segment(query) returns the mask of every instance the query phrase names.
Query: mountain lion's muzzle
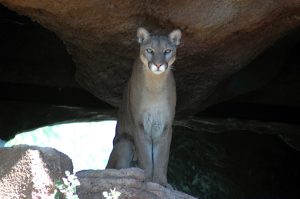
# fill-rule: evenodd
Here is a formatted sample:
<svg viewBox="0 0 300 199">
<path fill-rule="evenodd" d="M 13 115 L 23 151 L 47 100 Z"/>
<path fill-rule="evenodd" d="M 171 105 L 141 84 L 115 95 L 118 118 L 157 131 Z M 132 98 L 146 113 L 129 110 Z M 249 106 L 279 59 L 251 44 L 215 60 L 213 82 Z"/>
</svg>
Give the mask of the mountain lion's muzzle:
<svg viewBox="0 0 300 199">
<path fill-rule="evenodd" d="M 150 62 L 148 64 L 149 69 L 154 73 L 156 74 L 160 74 L 166 71 L 168 67 L 168 63 L 166 62 L 162 63 L 158 63 Z"/>
</svg>

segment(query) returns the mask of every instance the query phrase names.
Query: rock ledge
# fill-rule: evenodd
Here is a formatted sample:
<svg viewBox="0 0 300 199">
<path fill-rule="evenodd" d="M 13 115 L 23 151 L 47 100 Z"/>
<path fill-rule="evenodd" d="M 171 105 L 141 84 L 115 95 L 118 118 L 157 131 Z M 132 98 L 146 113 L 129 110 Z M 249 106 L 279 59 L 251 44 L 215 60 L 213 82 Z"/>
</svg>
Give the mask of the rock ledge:
<svg viewBox="0 0 300 199">
<path fill-rule="evenodd" d="M 114 188 L 121 193 L 120 199 L 124 198 L 131 199 L 195 199 L 195 198 L 184 193 L 169 189 L 152 182 L 144 182 L 145 176 L 143 170 L 136 168 L 127 168 L 129 169 L 114 170 L 116 169 L 100 170 L 90 170 L 80 171 L 76 174 L 81 184 L 78 190 L 78 194 L 80 198 L 89 199 L 100 199 L 104 198 L 102 193 L 105 191 L 109 191 Z"/>
</svg>

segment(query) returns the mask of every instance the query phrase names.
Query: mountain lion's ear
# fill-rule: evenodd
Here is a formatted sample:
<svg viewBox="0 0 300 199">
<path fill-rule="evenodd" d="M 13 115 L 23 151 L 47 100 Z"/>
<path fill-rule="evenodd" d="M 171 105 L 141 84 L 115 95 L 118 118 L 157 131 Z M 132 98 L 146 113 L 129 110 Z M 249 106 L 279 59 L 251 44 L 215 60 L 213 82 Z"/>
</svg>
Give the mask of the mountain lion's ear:
<svg viewBox="0 0 300 199">
<path fill-rule="evenodd" d="M 150 34 L 145 28 L 141 27 L 139 29 L 138 27 L 137 34 L 138 43 L 141 43 L 139 44 L 144 43 L 142 42 L 146 40 L 149 39 L 150 35 Z"/>
<path fill-rule="evenodd" d="M 169 37 L 170 41 L 176 45 L 179 45 L 180 43 L 181 36 L 182 34 L 180 30 L 179 29 L 172 31 L 169 35 Z"/>
</svg>

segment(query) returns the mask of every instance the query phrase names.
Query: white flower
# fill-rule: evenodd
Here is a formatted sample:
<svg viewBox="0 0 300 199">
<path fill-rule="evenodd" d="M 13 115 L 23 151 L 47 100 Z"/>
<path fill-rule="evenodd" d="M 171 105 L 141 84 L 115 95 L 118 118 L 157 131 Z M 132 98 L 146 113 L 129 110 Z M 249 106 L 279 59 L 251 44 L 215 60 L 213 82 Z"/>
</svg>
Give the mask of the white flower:
<svg viewBox="0 0 300 199">
<path fill-rule="evenodd" d="M 118 199 L 121 194 L 120 192 L 116 191 L 116 188 L 112 189 L 110 189 L 110 193 L 109 193 L 105 191 L 103 192 L 103 196 L 107 199 Z"/>
<path fill-rule="evenodd" d="M 64 184 L 67 185 L 69 185 L 69 183 L 68 179 L 63 177 L 62 179 Z"/>
<path fill-rule="evenodd" d="M 60 181 L 57 182 L 56 187 L 62 195 L 66 197 L 63 198 L 70 199 L 79 199 L 78 195 L 76 193 L 76 187 L 80 185 L 80 183 L 75 174 L 71 174 L 69 171 L 65 171 L 66 177 L 67 178 L 63 177 L 62 179 L 62 182 Z M 57 191 L 54 193 L 57 194 Z"/>
<path fill-rule="evenodd" d="M 65 172 L 66 176 L 69 176 L 70 175 L 70 171 L 66 170 Z"/>
<path fill-rule="evenodd" d="M 103 194 L 103 195 L 106 199 L 109 195 L 108 192 L 104 191 Z"/>
<path fill-rule="evenodd" d="M 111 196 L 112 194 L 113 199 L 118 199 L 118 197 L 122 194 L 120 192 L 116 191 L 116 188 L 112 189 L 114 190 L 110 190 L 111 192 Z"/>
<path fill-rule="evenodd" d="M 73 182 L 73 183 L 75 186 L 79 186 L 80 184 L 79 180 L 76 178 L 75 178 Z"/>
</svg>

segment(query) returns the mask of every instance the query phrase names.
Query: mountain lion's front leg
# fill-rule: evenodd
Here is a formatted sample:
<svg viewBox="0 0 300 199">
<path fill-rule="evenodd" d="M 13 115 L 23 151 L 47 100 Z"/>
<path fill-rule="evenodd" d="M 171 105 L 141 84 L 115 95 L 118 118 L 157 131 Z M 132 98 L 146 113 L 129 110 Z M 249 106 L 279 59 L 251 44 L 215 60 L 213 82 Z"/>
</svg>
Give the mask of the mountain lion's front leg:
<svg viewBox="0 0 300 199">
<path fill-rule="evenodd" d="M 172 127 L 168 126 L 164 131 L 160 138 L 156 140 L 154 140 L 153 145 L 153 160 L 154 165 L 153 172 L 153 182 L 159 183 L 160 184 L 164 186 L 167 186 L 167 170 L 168 166 L 169 154 L 170 147 L 172 135 Z"/>
<path fill-rule="evenodd" d="M 152 153 L 152 144 L 151 140 L 145 132 L 143 127 L 141 125 L 138 126 L 140 127 L 136 128 L 134 136 L 135 147 L 136 157 L 137 155 L 138 166 L 145 171 L 146 180 L 148 181 L 152 181 L 153 172 Z"/>
</svg>

